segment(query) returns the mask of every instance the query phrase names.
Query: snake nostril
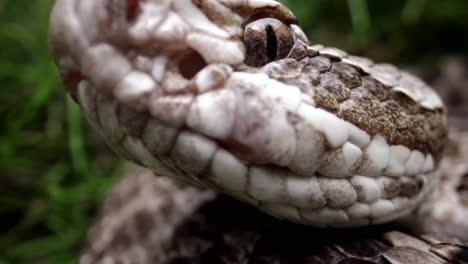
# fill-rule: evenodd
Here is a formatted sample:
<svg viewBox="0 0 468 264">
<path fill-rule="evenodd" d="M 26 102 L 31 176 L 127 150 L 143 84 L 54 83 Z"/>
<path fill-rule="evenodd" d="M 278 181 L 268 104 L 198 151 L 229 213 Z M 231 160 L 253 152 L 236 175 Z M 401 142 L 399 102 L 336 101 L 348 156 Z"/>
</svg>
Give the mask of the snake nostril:
<svg viewBox="0 0 468 264">
<path fill-rule="evenodd" d="M 187 79 L 191 79 L 200 71 L 205 67 L 207 66 L 207 64 L 203 57 L 197 52 L 193 50 L 190 52 L 180 60 L 179 65 L 179 70 L 182 75 L 183 76 Z"/>
<path fill-rule="evenodd" d="M 133 22 L 136 18 L 138 15 L 140 11 L 140 0 L 127 0 L 126 3 L 127 3 L 126 10 L 126 16 L 128 21 Z"/>
</svg>

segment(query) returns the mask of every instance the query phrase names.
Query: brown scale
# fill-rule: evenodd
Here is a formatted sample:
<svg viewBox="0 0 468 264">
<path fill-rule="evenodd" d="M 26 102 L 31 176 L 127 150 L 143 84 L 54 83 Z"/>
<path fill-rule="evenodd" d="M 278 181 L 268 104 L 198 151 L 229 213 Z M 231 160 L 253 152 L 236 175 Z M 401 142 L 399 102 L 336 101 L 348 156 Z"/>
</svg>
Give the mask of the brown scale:
<svg viewBox="0 0 468 264">
<path fill-rule="evenodd" d="M 385 86 L 380 82 L 370 76 L 363 76 L 362 81 L 362 87 L 366 90 L 368 90 L 371 94 L 375 96 L 377 100 L 382 101 L 389 100 L 392 96 L 392 92 L 390 88 Z"/>
<path fill-rule="evenodd" d="M 407 129 L 409 124 L 409 118 L 408 116 L 401 107 L 398 103 L 393 100 L 389 100 L 382 103 L 382 104 L 385 114 L 389 117 L 390 121 L 395 125 L 396 129 Z"/>
<path fill-rule="evenodd" d="M 366 112 L 369 117 L 373 118 L 384 114 L 385 110 L 381 107 L 380 106 L 380 101 L 375 98 L 370 92 L 363 87 L 357 87 L 351 91 L 351 97 L 352 101 L 356 102 L 356 105 L 361 108 L 365 112 Z"/>
<path fill-rule="evenodd" d="M 361 77 L 356 69 L 350 65 L 343 63 L 339 62 L 337 63 L 333 63 L 331 70 L 331 73 L 337 74 L 339 78 L 348 88 L 352 89 L 361 86 L 362 82 Z"/>
<path fill-rule="evenodd" d="M 382 198 L 386 199 L 390 199 L 396 197 L 400 195 L 402 186 L 401 185 L 398 179 L 403 177 L 396 178 L 386 177 L 380 177 L 382 178 L 378 179 L 381 183 L 383 187 L 382 192 Z M 416 192 L 411 195 L 412 196 L 418 193 L 416 193 Z"/>
<path fill-rule="evenodd" d="M 313 67 L 320 71 L 321 73 L 329 71 L 331 68 L 331 62 L 329 58 L 321 56 L 317 56 L 312 58 L 309 60 L 309 66 Z"/>
<path fill-rule="evenodd" d="M 328 72 L 322 74 L 321 82 L 320 86 L 326 89 L 337 101 L 342 102 L 350 98 L 351 93 L 349 87 L 347 86 L 339 79 L 332 73 Z"/>
<path fill-rule="evenodd" d="M 314 100 L 320 107 L 332 112 L 334 112 L 338 111 L 339 107 L 339 103 L 338 99 L 333 96 L 328 90 L 323 87 L 320 86 L 315 89 L 314 98 Z"/>
<path fill-rule="evenodd" d="M 399 177 L 397 180 L 399 181 L 400 195 L 404 197 L 411 197 L 420 192 L 424 183 L 420 177 Z"/>
</svg>

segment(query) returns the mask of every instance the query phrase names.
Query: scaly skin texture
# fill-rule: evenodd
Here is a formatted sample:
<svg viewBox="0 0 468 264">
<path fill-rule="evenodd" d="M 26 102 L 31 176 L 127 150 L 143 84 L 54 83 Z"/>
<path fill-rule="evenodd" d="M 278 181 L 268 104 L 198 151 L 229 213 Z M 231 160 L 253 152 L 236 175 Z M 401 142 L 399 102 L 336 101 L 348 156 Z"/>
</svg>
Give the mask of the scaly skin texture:
<svg viewBox="0 0 468 264">
<path fill-rule="evenodd" d="M 223 195 L 213 198 L 212 192 L 197 191 L 192 188 L 178 188 L 166 178 L 155 178 L 150 171 L 139 168 L 129 170 L 109 196 L 98 219 L 91 229 L 87 242 L 80 259 L 80 264 L 117 263 L 151 264 L 158 263 L 215 263 L 230 264 L 253 263 L 283 263 L 340 264 L 348 263 L 371 264 L 429 264 L 466 263 L 468 252 L 467 244 L 455 238 L 467 232 L 467 227 L 463 228 L 451 219 L 447 219 L 450 214 L 425 216 L 422 222 L 426 225 L 423 229 L 423 235 L 417 235 L 397 225 L 389 225 L 343 230 L 317 229 L 278 221 Z M 451 173 L 450 177 L 443 181 L 445 186 L 440 189 L 442 196 L 462 196 L 468 194 L 466 188 L 457 193 L 457 185 L 463 181 L 462 174 L 455 173 L 450 169 L 442 168 L 439 172 L 443 174 Z M 467 153 L 444 158 L 443 163 L 452 168 L 463 165 L 460 160 Z M 447 197 L 437 201 L 433 206 L 443 210 L 454 208 L 454 199 Z M 455 149 L 468 151 L 468 133 L 463 136 L 453 135 L 453 139 L 462 139 L 462 144 L 457 144 Z M 465 202 L 465 218 L 468 211 Z M 419 222 L 413 218 L 412 222 Z"/>
<path fill-rule="evenodd" d="M 340 50 L 317 45 L 311 46 L 289 10 L 277 2 L 269 0 L 218 1 L 212 0 L 58 0 L 51 16 L 50 40 L 53 54 L 65 87 L 74 99 L 80 104 L 88 119 L 115 151 L 128 159 L 152 169 L 156 174 L 226 193 L 276 217 L 298 223 L 320 227 L 349 227 L 384 223 L 409 214 L 431 193 L 438 180 L 433 172 L 440 160 L 446 134 L 446 112 L 440 99 L 428 86 L 417 78 L 388 64 L 375 64 L 368 59 L 352 56 Z"/>
</svg>

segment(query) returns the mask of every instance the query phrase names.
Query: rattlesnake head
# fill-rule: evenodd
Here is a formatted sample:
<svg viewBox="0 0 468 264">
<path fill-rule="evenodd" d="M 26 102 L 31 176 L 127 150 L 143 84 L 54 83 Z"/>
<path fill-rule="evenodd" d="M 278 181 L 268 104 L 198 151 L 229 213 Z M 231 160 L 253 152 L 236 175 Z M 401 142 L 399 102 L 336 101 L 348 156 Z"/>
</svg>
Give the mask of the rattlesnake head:
<svg viewBox="0 0 468 264">
<path fill-rule="evenodd" d="M 91 124 L 101 133 L 111 148 L 124 157 L 153 170 L 156 174 L 228 194 L 276 217 L 303 224 L 321 227 L 348 227 L 383 223 L 407 215 L 421 204 L 432 192 L 438 181 L 434 171 L 439 163 L 447 132 L 445 107 L 437 95 L 421 80 L 389 64 L 376 64 L 369 59 L 352 56 L 341 50 L 310 43 L 291 12 L 278 2 L 270 0 L 58 0 L 51 16 L 50 44 L 63 84 L 72 97 L 79 103 Z"/>
</svg>

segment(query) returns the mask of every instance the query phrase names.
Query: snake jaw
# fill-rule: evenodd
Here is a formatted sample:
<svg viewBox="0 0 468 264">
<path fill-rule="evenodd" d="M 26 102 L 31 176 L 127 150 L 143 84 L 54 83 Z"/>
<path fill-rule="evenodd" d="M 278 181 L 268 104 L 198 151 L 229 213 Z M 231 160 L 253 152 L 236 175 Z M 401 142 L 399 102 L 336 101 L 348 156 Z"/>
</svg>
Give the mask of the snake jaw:
<svg viewBox="0 0 468 264">
<path fill-rule="evenodd" d="M 437 163 L 446 133 L 446 118 L 440 100 L 424 83 L 390 65 L 375 64 L 370 60 L 351 56 L 341 50 L 319 46 L 307 46 L 308 40 L 290 11 L 276 1 L 264 0 L 140 0 L 102 0 L 58 0 L 51 17 L 50 41 L 55 60 L 68 91 L 77 99 L 91 123 L 100 131 L 114 150 L 128 159 L 149 167 L 160 175 L 181 178 L 194 184 L 225 192 L 277 217 L 309 225 L 342 227 L 375 224 L 392 220 L 413 210 L 432 189 L 436 182 L 433 172 Z M 266 47 L 265 61 L 253 66 L 247 63 L 245 28 L 257 21 L 268 21 L 259 47 Z M 283 33 L 276 36 L 271 23 L 273 19 Z"/>
</svg>

